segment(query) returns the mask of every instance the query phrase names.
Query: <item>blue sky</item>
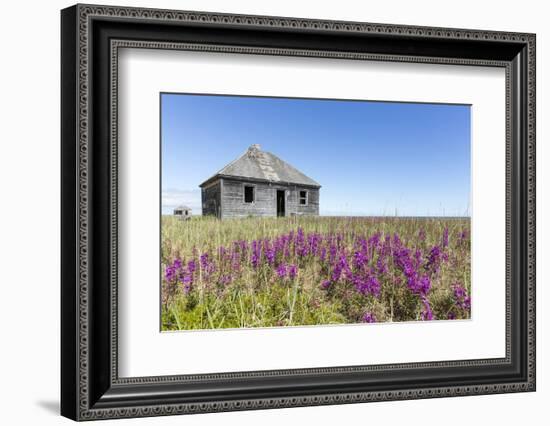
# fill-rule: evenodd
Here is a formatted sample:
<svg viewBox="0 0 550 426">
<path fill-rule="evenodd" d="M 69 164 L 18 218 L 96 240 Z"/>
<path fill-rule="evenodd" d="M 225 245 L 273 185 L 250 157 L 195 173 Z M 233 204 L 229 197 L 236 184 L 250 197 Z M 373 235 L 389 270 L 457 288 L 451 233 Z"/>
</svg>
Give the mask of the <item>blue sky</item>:
<svg viewBox="0 0 550 426">
<path fill-rule="evenodd" d="M 168 215 L 177 204 L 186 204 L 193 208 L 193 214 L 200 214 L 200 190 L 198 185 L 239 156 L 252 144 L 259 143 L 263 150 L 272 152 L 321 184 L 320 214 L 328 215 L 470 216 L 470 106 L 462 105 L 326 100 L 173 94 L 161 94 L 162 212 Z"/>
</svg>

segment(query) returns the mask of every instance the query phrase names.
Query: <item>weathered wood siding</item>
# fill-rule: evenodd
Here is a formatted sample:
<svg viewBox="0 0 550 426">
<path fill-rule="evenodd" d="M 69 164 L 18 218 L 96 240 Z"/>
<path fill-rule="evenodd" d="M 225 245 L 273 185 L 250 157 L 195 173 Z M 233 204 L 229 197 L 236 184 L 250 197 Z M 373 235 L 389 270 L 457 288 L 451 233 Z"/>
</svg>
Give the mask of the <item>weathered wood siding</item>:
<svg viewBox="0 0 550 426">
<path fill-rule="evenodd" d="M 307 188 L 290 185 L 284 185 L 273 183 L 249 182 L 224 178 L 223 183 L 221 197 L 221 219 L 254 216 L 259 216 L 270 217 L 277 216 L 277 190 L 285 190 L 286 199 L 285 206 L 285 212 L 286 216 L 297 215 L 319 215 L 319 189 L 313 188 Z M 245 203 L 244 198 L 244 186 L 253 186 L 255 191 L 253 203 Z M 299 205 L 299 191 L 304 190 L 308 191 L 308 201 L 307 205 Z"/>
<path fill-rule="evenodd" d="M 223 184 L 221 180 L 219 180 L 204 188 L 203 187 L 201 191 L 202 205 L 202 216 L 215 216 L 221 219 L 221 189 Z"/>
<path fill-rule="evenodd" d="M 245 217 L 250 215 L 255 216 L 272 216 L 276 215 L 276 202 L 274 188 L 268 184 L 262 183 L 249 183 L 241 181 L 225 179 L 222 196 L 222 218 Z M 254 203 L 244 203 L 244 186 L 254 186 Z"/>
<path fill-rule="evenodd" d="M 287 197 L 287 211 L 297 215 L 319 215 L 319 204 L 320 198 L 319 193 L 319 189 L 315 189 L 296 186 L 292 186 Z M 308 192 L 307 200 L 307 204 L 303 205 L 299 204 L 299 192 L 303 190 Z"/>
</svg>

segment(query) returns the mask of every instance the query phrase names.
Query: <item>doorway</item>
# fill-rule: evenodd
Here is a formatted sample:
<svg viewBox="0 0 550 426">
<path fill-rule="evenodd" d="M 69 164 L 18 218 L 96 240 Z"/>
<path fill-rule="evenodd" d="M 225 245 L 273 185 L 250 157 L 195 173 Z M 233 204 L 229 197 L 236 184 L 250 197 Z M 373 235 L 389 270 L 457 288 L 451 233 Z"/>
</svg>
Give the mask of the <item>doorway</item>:
<svg viewBox="0 0 550 426">
<path fill-rule="evenodd" d="M 276 198 L 277 204 L 277 216 L 280 217 L 284 217 L 285 215 L 285 190 L 277 190 Z"/>
</svg>

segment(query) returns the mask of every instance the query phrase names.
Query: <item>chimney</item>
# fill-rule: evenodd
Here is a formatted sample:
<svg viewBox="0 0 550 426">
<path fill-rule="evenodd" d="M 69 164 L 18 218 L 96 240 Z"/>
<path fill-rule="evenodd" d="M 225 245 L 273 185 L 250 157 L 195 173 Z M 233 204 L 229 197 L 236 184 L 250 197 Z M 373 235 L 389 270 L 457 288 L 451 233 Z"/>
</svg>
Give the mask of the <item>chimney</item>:
<svg viewBox="0 0 550 426">
<path fill-rule="evenodd" d="M 249 154 L 247 155 L 253 158 L 256 157 L 261 150 L 261 148 L 260 144 L 252 144 L 248 149 L 247 153 Z"/>
</svg>

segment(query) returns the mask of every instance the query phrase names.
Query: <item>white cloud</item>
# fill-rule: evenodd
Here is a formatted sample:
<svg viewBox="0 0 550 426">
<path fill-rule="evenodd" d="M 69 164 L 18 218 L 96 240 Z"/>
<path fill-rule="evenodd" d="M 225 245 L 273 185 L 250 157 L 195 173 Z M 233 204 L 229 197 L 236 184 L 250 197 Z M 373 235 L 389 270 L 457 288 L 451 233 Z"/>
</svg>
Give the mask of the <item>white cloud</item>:
<svg viewBox="0 0 550 426">
<path fill-rule="evenodd" d="M 162 214 L 171 214 L 174 208 L 180 205 L 186 205 L 192 209 L 194 215 L 198 215 L 202 214 L 201 197 L 201 193 L 200 189 L 181 190 L 179 189 L 168 189 L 162 191 Z"/>
</svg>

